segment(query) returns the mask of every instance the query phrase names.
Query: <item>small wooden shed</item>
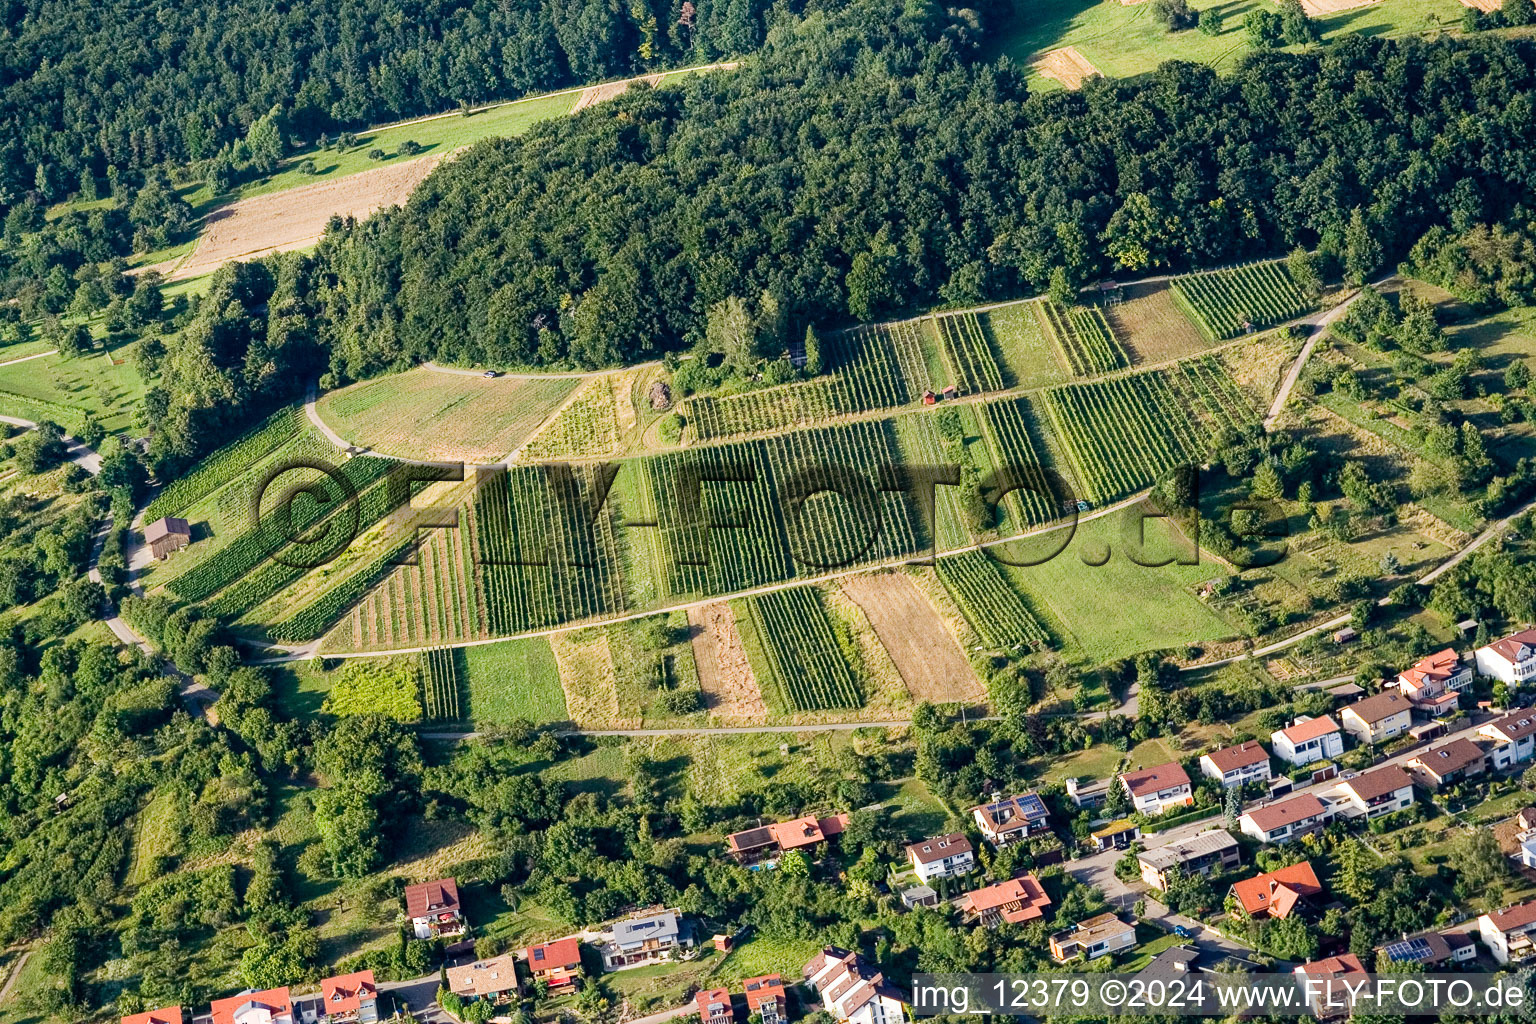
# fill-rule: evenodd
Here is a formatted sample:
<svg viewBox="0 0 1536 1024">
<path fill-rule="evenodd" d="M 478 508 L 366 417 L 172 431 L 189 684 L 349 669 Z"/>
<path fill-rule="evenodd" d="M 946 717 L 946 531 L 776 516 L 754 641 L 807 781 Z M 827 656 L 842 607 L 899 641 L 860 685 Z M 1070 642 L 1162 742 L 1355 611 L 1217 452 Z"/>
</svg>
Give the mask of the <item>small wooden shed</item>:
<svg viewBox="0 0 1536 1024">
<path fill-rule="evenodd" d="M 147 525 L 144 532 L 145 540 L 156 559 L 163 560 L 175 551 L 187 546 L 191 540 L 190 524 L 184 518 L 164 517 Z"/>
</svg>

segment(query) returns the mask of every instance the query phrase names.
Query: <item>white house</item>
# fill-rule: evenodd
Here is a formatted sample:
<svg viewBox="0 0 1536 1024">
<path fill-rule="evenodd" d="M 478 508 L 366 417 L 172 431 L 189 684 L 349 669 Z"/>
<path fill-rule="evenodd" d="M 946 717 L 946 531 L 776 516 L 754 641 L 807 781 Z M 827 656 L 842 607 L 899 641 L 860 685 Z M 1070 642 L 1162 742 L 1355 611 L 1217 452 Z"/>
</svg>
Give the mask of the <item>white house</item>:
<svg viewBox="0 0 1536 1024">
<path fill-rule="evenodd" d="M 1235 746 L 1223 747 L 1202 756 L 1200 762 L 1202 774 L 1221 782 L 1224 787 L 1229 788 L 1252 782 L 1267 782 L 1271 777 L 1269 753 L 1257 741 L 1248 741 Z"/>
<path fill-rule="evenodd" d="M 612 938 L 600 948 L 605 967 L 608 971 L 673 959 L 677 950 L 689 948 L 692 944 L 692 937 L 675 910 L 664 910 L 660 912 L 642 914 L 615 922 L 612 928 Z"/>
<path fill-rule="evenodd" d="M 1239 820 L 1241 831 L 1265 843 L 1282 843 L 1320 829 L 1332 818 L 1332 811 L 1312 794 L 1301 794 L 1266 806 L 1255 808 L 1243 814 Z"/>
<path fill-rule="evenodd" d="M 1509 635 L 1475 651 L 1476 668 L 1479 673 L 1511 685 L 1520 685 L 1536 677 L 1536 629 L 1528 629 Z"/>
<path fill-rule="evenodd" d="M 1461 662 L 1460 655 L 1453 649 L 1447 648 L 1422 659 L 1400 674 L 1394 684 L 1397 690 L 1409 699 L 1415 709 L 1433 718 L 1443 716 L 1457 710 L 1459 693 L 1470 687 L 1473 680 L 1472 665 Z"/>
<path fill-rule="evenodd" d="M 1052 957 L 1059 962 L 1069 961 L 1085 953 L 1089 960 L 1130 948 L 1136 944 L 1134 925 L 1120 921 L 1113 913 L 1105 913 L 1078 923 L 1075 927 L 1066 929 L 1051 935 L 1049 941 Z"/>
<path fill-rule="evenodd" d="M 900 993 L 888 984 L 881 972 L 854 953 L 831 946 L 825 948 L 808 962 L 803 971 L 804 980 L 821 996 L 824 1009 L 841 1024 L 903 1024 L 905 1017 Z"/>
<path fill-rule="evenodd" d="M 1176 870 L 1187 875 L 1209 876 L 1214 873 L 1223 873 L 1240 865 L 1241 847 L 1237 840 L 1223 829 L 1214 829 L 1189 838 L 1141 852 L 1137 856 L 1142 880 L 1154 888 L 1167 892 L 1170 874 Z"/>
<path fill-rule="evenodd" d="M 1489 766 L 1495 770 L 1503 770 L 1536 756 L 1536 710 L 1522 710 L 1481 726 L 1478 730 L 1478 736 L 1491 742 L 1488 752 Z"/>
<path fill-rule="evenodd" d="M 924 883 L 940 878 L 952 877 L 968 873 L 975 868 L 975 859 L 972 844 L 963 834 L 957 832 L 945 836 L 935 837 L 908 846 L 907 851 L 913 870 Z"/>
<path fill-rule="evenodd" d="M 1040 797 L 1035 792 L 1027 792 L 971 808 L 973 819 L 984 838 L 995 846 L 1002 846 L 1049 830 L 1048 811 Z"/>
<path fill-rule="evenodd" d="M 1338 758 L 1343 752 L 1343 735 L 1340 726 L 1328 714 L 1317 718 L 1299 717 L 1291 727 L 1271 733 L 1271 739 L 1275 756 L 1291 764 L 1299 766 L 1318 760 Z"/>
<path fill-rule="evenodd" d="M 1519 849 L 1518 858 L 1523 867 L 1536 869 L 1536 829 L 1517 834 L 1516 838 L 1520 845 Z"/>
<path fill-rule="evenodd" d="M 1372 744 L 1384 741 L 1407 731 L 1412 723 L 1412 704 L 1405 696 L 1394 691 L 1386 691 L 1372 696 L 1344 708 L 1339 715 L 1343 729 L 1356 737 L 1361 743 Z"/>
<path fill-rule="evenodd" d="M 1478 919 L 1480 937 L 1499 965 L 1522 962 L 1536 956 L 1536 940 L 1532 939 L 1536 931 L 1536 900 L 1483 915 Z"/>
<path fill-rule="evenodd" d="M 1189 806 L 1193 803 L 1191 782 L 1183 767 L 1176 762 L 1169 763 L 1122 774 L 1120 780 L 1131 799 L 1136 811 L 1150 815 L 1158 815 L 1171 808 Z"/>
<path fill-rule="evenodd" d="M 1353 779 L 1345 780 L 1327 794 L 1335 815 L 1347 818 L 1365 817 L 1371 819 L 1409 808 L 1413 802 L 1413 780 L 1402 768 L 1390 765 L 1362 774 Z"/>
</svg>

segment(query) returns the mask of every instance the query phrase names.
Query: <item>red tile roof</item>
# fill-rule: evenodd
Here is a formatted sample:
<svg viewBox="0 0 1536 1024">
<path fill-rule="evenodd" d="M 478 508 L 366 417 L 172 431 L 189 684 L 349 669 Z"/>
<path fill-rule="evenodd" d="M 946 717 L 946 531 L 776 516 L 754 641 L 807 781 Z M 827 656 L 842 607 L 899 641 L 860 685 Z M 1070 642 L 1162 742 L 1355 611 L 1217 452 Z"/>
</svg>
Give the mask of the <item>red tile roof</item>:
<svg viewBox="0 0 1536 1024">
<path fill-rule="evenodd" d="M 1408 713 L 1411 709 L 1411 703 L 1403 694 L 1388 691 L 1374 695 L 1347 707 L 1342 713 L 1352 713 L 1371 725 L 1400 713 Z"/>
<path fill-rule="evenodd" d="M 831 836 L 841 834 L 847 826 L 848 814 L 840 814 L 835 816 L 819 818 L 810 814 L 791 821 L 768 826 L 782 850 L 787 850 L 816 845 Z"/>
<path fill-rule="evenodd" d="M 1393 764 L 1361 774 L 1353 779 L 1347 780 L 1342 784 L 1349 788 L 1362 800 L 1366 801 L 1395 792 L 1412 785 L 1412 780 L 1403 769 Z"/>
<path fill-rule="evenodd" d="M 958 832 L 944 836 L 931 838 L 908 846 L 907 851 L 910 857 L 920 863 L 926 864 L 940 861 L 946 858 L 973 852 L 972 845 L 963 834 Z"/>
<path fill-rule="evenodd" d="M 1497 930 L 1506 932 L 1536 923 L 1536 899 L 1526 903 L 1513 906 L 1486 915 Z"/>
<path fill-rule="evenodd" d="M 755 1012 L 761 1004 L 776 1001 L 783 1004 L 785 1000 L 785 990 L 779 973 L 743 980 L 743 990 L 746 995 L 749 1012 Z"/>
<path fill-rule="evenodd" d="M 1512 664 L 1518 660 L 1519 652 L 1522 647 L 1536 647 L 1536 629 L 1529 629 L 1509 635 L 1494 642 L 1484 649 L 1490 649 L 1503 657 Z"/>
<path fill-rule="evenodd" d="M 1340 730 L 1339 726 L 1329 715 L 1325 715 L 1295 724 L 1281 732 L 1294 746 Z"/>
<path fill-rule="evenodd" d="M 1256 741 L 1248 741 L 1235 746 L 1220 748 L 1205 755 L 1223 774 L 1263 762 L 1267 762 L 1269 758 L 1267 751 Z"/>
<path fill-rule="evenodd" d="M 526 948 L 526 955 L 530 970 L 536 974 L 543 971 L 560 968 L 574 968 L 580 966 L 580 938 L 572 936 Z"/>
<path fill-rule="evenodd" d="M 377 989 L 373 970 L 365 970 L 325 979 L 321 983 L 323 1014 L 333 1014 L 357 1011 L 363 1001 L 377 999 Z"/>
<path fill-rule="evenodd" d="M 446 878 L 414 885 L 410 885 L 405 888 L 405 897 L 407 908 L 407 916 L 414 919 L 445 913 L 457 914 L 460 910 L 459 896 L 455 879 Z"/>
<path fill-rule="evenodd" d="M 182 1007 L 178 1006 L 163 1007 L 152 1010 L 121 1017 L 121 1024 L 182 1024 L 183 1018 Z"/>
<path fill-rule="evenodd" d="M 1014 923 L 1040 919 L 1052 902 L 1035 876 L 1031 873 L 1016 879 L 1012 879 L 966 893 L 962 898 L 962 908 L 977 914 L 996 909 L 1005 920 Z"/>
<path fill-rule="evenodd" d="M 292 1006 L 288 986 L 255 992 L 245 992 L 229 997 L 211 1001 L 211 1015 L 213 1024 L 234 1024 L 238 1012 L 248 1005 L 254 1005 L 268 1010 L 273 1017 L 284 1016 L 292 1017 Z"/>
<path fill-rule="evenodd" d="M 1266 913 L 1273 917 L 1282 918 L 1287 917 L 1300 900 L 1321 894 L 1322 888 L 1310 863 L 1305 861 L 1286 868 L 1264 874 L 1235 883 L 1231 889 L 1244 910 L 1251 915 Z"/>
<path fill-rule="evenodd" d="M 1313 977 L 1322 978 L 1333 978 L 1345 975 L 1367 973 L 1363 964 L 1355 954 L 1347 953 L 1312 962 L 1306 963 L 1297 968 L 1297 972 Z"/>
<path fill-rule="evenodd" d="M 1400 674 L 1399 680 L 1404 684 L 1419 689 L 1427 684 L 1441 684 L 1461 670 L 1459 654 L 1450 647 L 1422 659 Z"/>
<path fill-rule="evenodd" d="M 702 1019 L 707 1020 L 717 1016 L 730 1017 L 732 1013 L 730 992 L 724 988 L 697 991 L 695 998 L 695 1003 Z"/>
<path fill-rule="evenodd" d="M 1175 761 L 1123 774 L 1121 779 L 1133 796 L 1144 796 L 1181 786 L 1190 786 L 1190 779 L 1182 766 Z"/>
<path fill-rule="evenodd" d="M 1310 794 L 1304 794 L 1266 806 L 1253 809 L 1247 812 L 1247 816 L 1263 831 L 1267 833 L 1286 825 L 1324 814 L 1326 809 L 1319 799 Z"/>
</svg>

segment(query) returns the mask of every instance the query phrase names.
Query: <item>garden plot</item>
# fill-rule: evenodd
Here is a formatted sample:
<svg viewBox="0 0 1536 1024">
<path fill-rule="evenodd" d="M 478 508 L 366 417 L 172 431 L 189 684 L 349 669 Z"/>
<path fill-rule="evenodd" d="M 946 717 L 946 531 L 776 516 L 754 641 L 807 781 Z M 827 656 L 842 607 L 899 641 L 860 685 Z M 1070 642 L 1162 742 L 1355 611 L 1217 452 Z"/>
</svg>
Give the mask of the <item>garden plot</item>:
<svg viewBox="0 0 1536 1024">
<path fill-rule="evenodd" d="M 955 639 L 928 601 L 906 576 L 889 573 L 848 577 L 843 581 L 842 590 L 863 611 L 895 665 L 914 700 L 944 703 L 984 699 L 985 693 Z"/>
<path fill-rule="evenodd" d="M 730 605 L 724 601 L 702 606 L 691 606 L 687 613 L 692 645 L 701 688 L 705 696 L 707 709 L 711 714 L 724 719 L 759 722 L 766 718 L 767 708 L 752 670 Z"/>
<path fill-rule="evenodd" d="M 1160 363 L 1185 357 L 1209 347 L 1209 342 L 1176 307 L 1166 284 L 1136 284 L 1122 287 L 1123 300 L 1116 304 L 1106 306 L 1103 311 L 1114 332 L 1129 350 L 1134 364 Z"/>
</svg>

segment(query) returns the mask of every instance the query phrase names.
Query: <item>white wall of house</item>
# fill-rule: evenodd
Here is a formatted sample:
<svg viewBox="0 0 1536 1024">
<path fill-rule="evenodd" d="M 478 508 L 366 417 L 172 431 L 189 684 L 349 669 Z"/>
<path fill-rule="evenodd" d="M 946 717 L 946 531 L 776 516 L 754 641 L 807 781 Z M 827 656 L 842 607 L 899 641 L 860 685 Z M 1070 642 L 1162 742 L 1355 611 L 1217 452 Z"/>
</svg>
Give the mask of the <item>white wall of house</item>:
<svg viewBox="0 0 1536 1024">
<path fill-rule="evenodd" d="M 1169 808 L 1186 806 L 1192 800 L 1192 788 L 1186 784 L 1167 790 L 1132 798 L 1135 811 L 1151 815 L 1159 815 Z"/>
<path fill-rule="evenodd" d="M 1294 746 L 1283 732 L 1277 731 L 1271 735 L 1274 754 L 1287 762 L 1298 766 L 1318 760 L 1331 759 L 1341 756 L 1343 752 L 1342 734 L 1337 730 Z"/>
<path fill-rule="evenodd" d="M 1393 737 L 1407 731 L 1411 724 L 1411 714 L 1409 710 L 1398 712 L 1374 723 L 1368 723 L 1354 714 L 1350 708 L 1346 708 L 1341 714 L 1342 727 L 1356 737 L 1363 743 L 1376 743 Z"/>
<path fill-rule="evenodd" d="M 1490 646 L 1477 649 L 1475 656 L 1476 665 L 1478 673 L 1512 685 L 1519 685 L 1530 681 L 1536 677 L 1536 656 L 1513 664 Z"/>
<path fill-rule="evenodd" d="M 911 861 L 915 872 L 922 881 L 926 883 L 935 879 L 949 877 L 968 873 L 976 867 L 973 851 L 967 850 L 960 853 L 925 863 L 912 856 Z"/>
<path fill-rule="evenodd" d="M 1200 759 L 1202 775 L 1220 781 L 1224 787 L 1230 788 L 1255 781 L 1267 781 L 1272 777 L 1268 759 L 1224 773 L 1210 758 L 1207 754 Z"/>
</svg>

